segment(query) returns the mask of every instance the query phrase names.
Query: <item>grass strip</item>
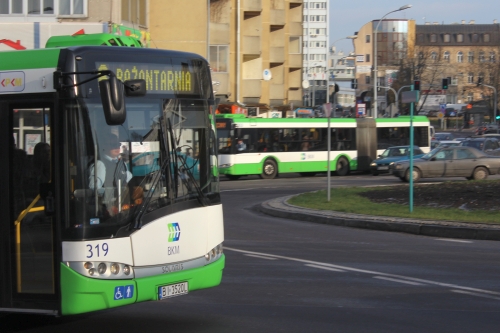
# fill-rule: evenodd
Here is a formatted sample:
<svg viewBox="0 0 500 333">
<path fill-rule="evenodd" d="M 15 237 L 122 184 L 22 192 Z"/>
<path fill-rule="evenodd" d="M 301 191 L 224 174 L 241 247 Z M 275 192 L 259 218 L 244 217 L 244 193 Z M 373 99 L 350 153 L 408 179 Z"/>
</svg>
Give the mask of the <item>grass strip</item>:
<svg viewBox="0 0 500 333">
<path fill-rule="evenodd" d="M 347 188 L 332 188 L 330 195 L 331 200 L 328 203 L 326 190 L 306 193 L 295 196 L 289 199 L 288 202 L 293 205 L 308 208 L 323 210 L 329 210 L 347 213 L 352 213 L 379 216 L 384 216 L 408 218 L 422 219 L 440 221 L 451 221 L 477 223 L 483 223 L 500 224 L 500 215 L 498 211 L 491 211 L 479 210 L 467 211 L 456 208 L 439 208 L 418 206 L 414 206 L 412 212 L 409 211 L 409 205 L 405 205 L 389 203 L 375 203 L 366 198 L 359 195 L 362 192 L 377 190 L 383 191 L 384 187 L 376 188 L 345 187 Z"/>
</svg>

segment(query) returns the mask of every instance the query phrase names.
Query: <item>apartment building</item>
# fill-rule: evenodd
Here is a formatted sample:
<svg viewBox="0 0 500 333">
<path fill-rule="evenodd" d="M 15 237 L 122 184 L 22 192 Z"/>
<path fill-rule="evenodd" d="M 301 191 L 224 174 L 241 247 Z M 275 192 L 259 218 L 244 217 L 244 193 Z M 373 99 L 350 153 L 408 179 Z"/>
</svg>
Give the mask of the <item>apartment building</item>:
<svg viewBox="0 0 500 333">
<path fill-rule="evenodd" d="M 312 106 L 320 105 L 326 102 L 326 89 L 329 78 L 329 68 L 328 64 L 329 48 L 329 2 L 317 0 L 304 0 L 303 9 L 303 45 L 302 49 L 303 55 L 303 80 L 308 83 L 303 86 L 308 87 L 304 91 L 303 105 Z"/>
<path fill-rule="evenodd" d="M 425 69 L 421 74 L 422 89 L 427 93 L 433 95 L 444 95 L 447 103 L 463 103 L 493 100 L 495 90 L 498 84 L 500 65 L 498 59 L 500 52 L 500 24 L 496 23 L 490 24 L 477 24 L 473 20 L 468 22 L 464 21 L 458 23 L 445 25 L 436 23 L 430 23 L 416 26 L 415 53 L 419 60 L 425 65 Z M 449 83 L 447 90 L 443 92 L 441 84 L 442 78 L 447 78 Z M 478 86 L 479 82 L 485 85 Z M 493 105 L 492 101 L 487 104 Z"/>
<path fill-rule="evenodd" d="M 374 99 L 373 89 L 375 77 L 374 70 L 375 64 L 374 60 L 375 48 L 376 42 L 377 56 L 377 85 L 381 89 L 378 95 L 378 112 L 383 114 L 388 106 L 387 89 L 381 87 L 390 87 L 396 76 L 402 61 L 407 58 L 408 54 L 413 52 L 414 39 L 415 33 L 415 21 L 403 19 L 385 19 L 383 20 L 374 20 L 362 26 L 360 30 L 356 32 L 357 38 L 353 40 L 356 57 L 356 77 L 358 85 L 357 92 L 358 100 L 371 106 L 375 103 Z"/>
</svg>

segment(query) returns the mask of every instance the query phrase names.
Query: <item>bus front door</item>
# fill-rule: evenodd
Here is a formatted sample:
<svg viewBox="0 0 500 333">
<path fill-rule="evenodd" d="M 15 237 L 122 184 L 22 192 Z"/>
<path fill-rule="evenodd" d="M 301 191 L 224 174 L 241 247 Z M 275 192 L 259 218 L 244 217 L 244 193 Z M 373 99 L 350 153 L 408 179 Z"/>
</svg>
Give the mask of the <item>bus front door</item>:
<svg viewBox="0 0 500 333">
<path fill-rule="evenodd" d="M 1 159 L 0 173 L 5 177 L 0 184 L 0 190 L 4 199 L 0 203 L 1 219 L 2 225 L 0 229 L 0 263 L 2 270 L 0 274 L 0 310 L 11 312 L 22 312 L 56 314 L 58 309 L 55 272 L 55 227 L 54 218 L 45 213 L 44 201 L 40 195 L 40 189 L 51 184 L 51 128 L 50 124 L 52 105 L 39 100 L 39 102 L 18 104 L 5 102 L 0 104 L 0 134 L 4 143 L 0 149 Z"/>
</svg>

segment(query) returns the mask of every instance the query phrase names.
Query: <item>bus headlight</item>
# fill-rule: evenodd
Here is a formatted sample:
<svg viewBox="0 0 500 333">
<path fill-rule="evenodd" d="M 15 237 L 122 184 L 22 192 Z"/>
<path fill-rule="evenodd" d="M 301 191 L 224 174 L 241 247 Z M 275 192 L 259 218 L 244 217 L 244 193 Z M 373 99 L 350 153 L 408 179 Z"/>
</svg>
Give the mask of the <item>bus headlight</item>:
<svg viewBox="0 0 500 333">
<path fill-rule="evenodd" d="M 111 273 L 115 275 L 119 273 L 120 271 L 120 265 L 116 263 L 113 263 L 111 266 L 110 271 L 111 269 Z"/>
<path fill-rule="evenodd" d="M 98 279 L 129 279 L 134 278 L 134 274 L 133 267 L 127 264 L 112 262 L 67 262 L 66 265 L 78 273 L 85 276 Z"/>
<path fill-rule="evenodd" d="M 100 275 L 105 274 L 107 269 L 107 265 L 104 263 L 100 263 L 97 270 Z"/>
</svg>

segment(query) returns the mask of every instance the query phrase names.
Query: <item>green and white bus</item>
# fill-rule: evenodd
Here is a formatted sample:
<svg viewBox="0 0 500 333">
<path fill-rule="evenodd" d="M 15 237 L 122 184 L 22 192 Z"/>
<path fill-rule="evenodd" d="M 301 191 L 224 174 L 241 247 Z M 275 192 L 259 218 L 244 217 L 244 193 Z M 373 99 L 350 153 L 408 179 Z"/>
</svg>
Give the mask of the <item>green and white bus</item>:
<svg viewBox="0 0 500 333">
<path fill-rule="evenodd" d="M 248 118 L 243 115 L 217 115 L 216 119 L 219 159 L 219 172 L 234 180 L 246 175 L 258 175 L 265 179 L 272 179 L 282 173 L 299 173 L 303 176 L 313 175 L 320 172 L 327 172 L 328 140 L 328 118 Z M 409 115 L 396 118 L 330 118 L 331 137 L 330 150 L 330 170 L 340 176 L 345 176 L 351 171 L 369 171 L 370 164 L 386 147 L 409 144 L 411 123 Z M 414 139 L 414 145 L 418 146 L 425 152 L 430 151 L 431 126 L 427 116 L 414 116 L 412 120 Z"/>
<path fill-rule="evenodd" d="M 4 178 L 0 185 L 2 196 L 0 203 L 0 311 L 45 314 L 57 316 L 82 313 L 147 301 L 156 301 L 219 285 L 225 263 L 222 245 L 224 238 L 222 207 L 220 198 L 214 121 L 215 107 L 209 64 L 204 58 L 192 53 L 134 47 L 116 42 L 116 35 L 89 35 L 87 47 L 82 35 L 54 40 L 55 48 L 0 52 L 0 141 L 0 171 Z M 114 151 L 116 162 L 108 158 L 108 151 Z"/>
</svg>

